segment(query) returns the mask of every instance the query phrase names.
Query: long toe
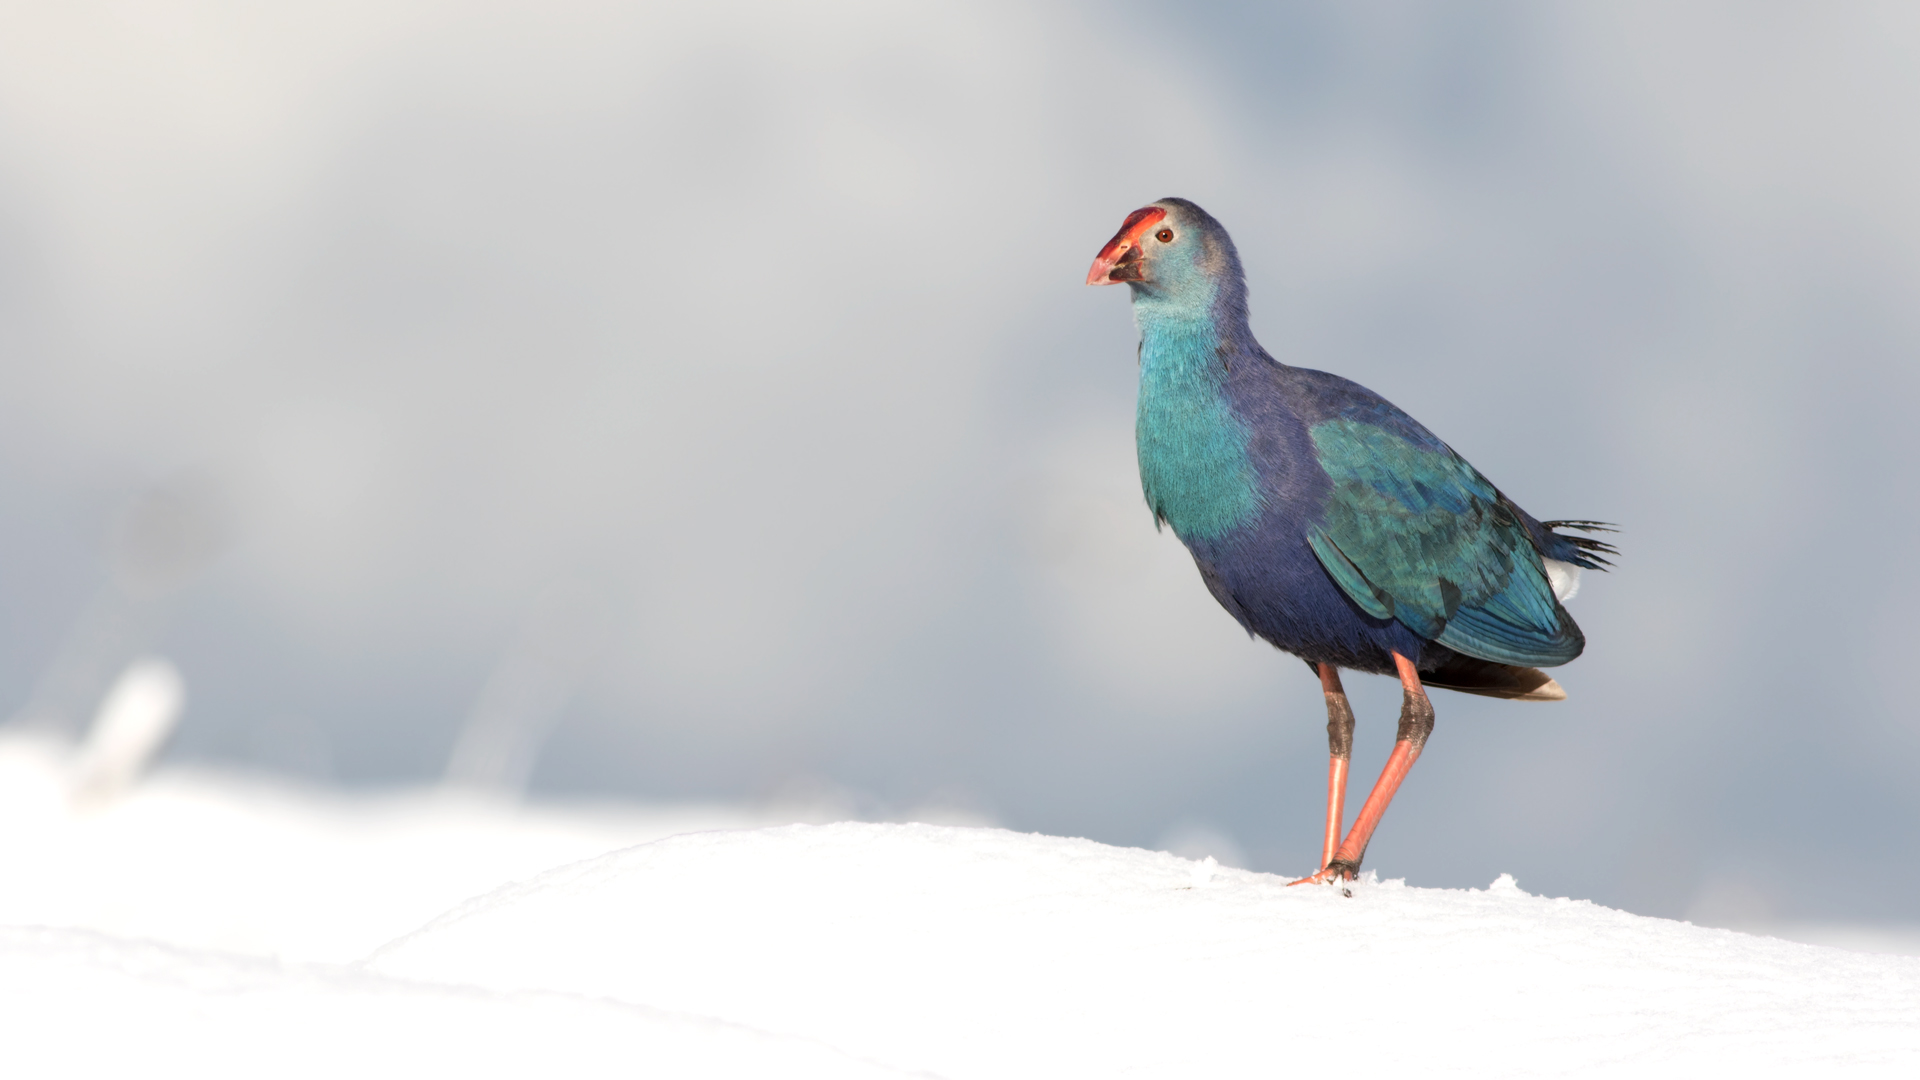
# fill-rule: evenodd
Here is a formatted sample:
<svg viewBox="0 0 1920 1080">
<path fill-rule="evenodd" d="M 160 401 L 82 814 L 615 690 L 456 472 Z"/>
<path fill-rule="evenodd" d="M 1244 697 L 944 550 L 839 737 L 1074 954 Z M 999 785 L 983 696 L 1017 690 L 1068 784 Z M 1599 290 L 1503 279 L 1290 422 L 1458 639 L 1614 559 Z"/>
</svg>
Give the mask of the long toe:
<svg viewBox="0 0 1920 1080">
<path fill-rule="evenodd" d="M 1356 875 L 1352 869 L 1340 863 L 1335 863 L 1310 876 L 1289 882 L 1288 887 L 1303 884 L 1328 884 L 1340 881 L 1352 881 Z"/>
</svg>

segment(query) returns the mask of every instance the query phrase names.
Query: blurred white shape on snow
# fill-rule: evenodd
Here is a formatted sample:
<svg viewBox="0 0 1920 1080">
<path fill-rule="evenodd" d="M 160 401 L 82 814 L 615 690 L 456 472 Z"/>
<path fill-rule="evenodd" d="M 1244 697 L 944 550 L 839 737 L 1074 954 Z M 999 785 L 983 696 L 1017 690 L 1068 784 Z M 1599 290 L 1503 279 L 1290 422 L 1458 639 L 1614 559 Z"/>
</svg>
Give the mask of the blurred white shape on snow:
<svg viewBox="0 0 1920 1080">
<path fill-rule="evenodd" d="M 583 672 L 604 635 L 605 614 L 591 593 L 580 587 L 556 587 L 547 591 L 535 604 L 513 645 L 488 677 L 450 755 L 444 777 L 447 784 L 516 797 L 524 790 L 545 740 L 557 724 Z"/>
<path fill-rule="evenodd" d="M 99 803 L 109 801 L 131 785 L 176 727 L 184 705 L 184 682 L 177 668 L 165 659 L 147 656 L 129 665 L 107 692 L 92 722 L 72 772 L 71 793 L 77 803 Z"/>
<path fill-rule="evenodd" d="M 187 472 L 139 493 L 115 520 L 107 546 L 112 571 L 81 610 L 14 721 L 77 735 L 84 711 L 102 691 L 111 672 L 128 657 L 138 656 L 160 610 L 220 552 L 230 537 L 232 523 L 224 492 L 210 476 Z"/>
</svg>

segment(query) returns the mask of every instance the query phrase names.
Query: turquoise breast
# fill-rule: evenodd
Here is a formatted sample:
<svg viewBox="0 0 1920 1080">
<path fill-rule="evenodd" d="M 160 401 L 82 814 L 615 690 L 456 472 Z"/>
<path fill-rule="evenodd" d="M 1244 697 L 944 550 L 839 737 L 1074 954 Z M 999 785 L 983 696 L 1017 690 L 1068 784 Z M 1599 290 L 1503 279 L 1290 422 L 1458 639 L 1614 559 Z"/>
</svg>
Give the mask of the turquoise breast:
<svg viewBox="0 0 1920 1080">
<path fill-rule="evenodd" d="M 1224 387 L 1225 370 L 1216 353 L 1217 340 L 1209 320 L 1142 320 L 1140 381 L 1136 431 L 1139 466 L 1145 497 L 1157 520 L 1166 522 L 1184 541 L 1213 541 L 1256 519 L 1264 502 L 1248 452 L 1250 432 L 1229 406 Z"/>
</svg>

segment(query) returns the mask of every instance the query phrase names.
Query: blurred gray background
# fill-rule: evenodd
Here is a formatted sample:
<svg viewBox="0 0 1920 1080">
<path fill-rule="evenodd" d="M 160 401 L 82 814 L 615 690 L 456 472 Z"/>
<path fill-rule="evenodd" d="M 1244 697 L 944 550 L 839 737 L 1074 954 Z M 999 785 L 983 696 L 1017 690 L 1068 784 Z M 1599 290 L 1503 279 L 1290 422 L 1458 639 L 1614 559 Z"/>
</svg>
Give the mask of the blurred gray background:
<svg viewBox="0 0 1920 1080">
<path fill-rule="evenodd" d="M 359 788 L 464 777 L 541 797 L 834 801 L 866 817 L 951 814 L 1306 873 L 1317 859 L 1325 746 L 1318 686 L 1304 665 L 1247 639 L 1207 596 L 1177 540 L 1152 528 L 1133 471 L 1134 333 L 1123 290 L 1083 287 L 1086 265 L 1130 209 L 1170 193 L 1198 200 L 1232 229 L 1249 270 L 1258 334 L 1280 359 L 1353 376 L 1413 412 L 1537 515 L 1622 522 L 1620 570 L 1589 577 L 1573 608 L 1591 642 L 1556 707 L 1440 695 L 1437 733 L 1368 856 L 1369 866 L 1424 886 L 1483 885 L 1505 870 L 1529 890 L 1721 924 L 1797 918 L 1920 923 L 1913 659 L 1920 324 L 1920 9 L 1898 4 L 1015 5 L 168 2 L 0 4 L 0 716 L 74 728 L 133 655 L 163 653 L 186 675 L 188 712 L 167 754 Z M 1391 744 L 1399 693 L 1389 680 L 1354 679 L 1363 790 Z"/>
</svg>

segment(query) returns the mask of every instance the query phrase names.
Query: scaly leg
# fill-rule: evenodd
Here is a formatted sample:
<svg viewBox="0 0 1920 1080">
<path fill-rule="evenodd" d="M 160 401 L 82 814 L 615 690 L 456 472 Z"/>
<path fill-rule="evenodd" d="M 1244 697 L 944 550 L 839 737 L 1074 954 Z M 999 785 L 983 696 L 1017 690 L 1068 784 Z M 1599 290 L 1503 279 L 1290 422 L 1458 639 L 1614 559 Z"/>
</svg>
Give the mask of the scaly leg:
<svg viewBox="0 0 1920 1080">
<path fill-rule="evenodd" d="M 1341 841 L 1344 824 L 1344 804 L 1355 720 L 1340 680 L 1338 669 L 1322 662 L 1317 668 L 1322 683 L 1328 716 L 1327 727 L 1330 757 L 1326 827 L 1321 865 L 1323 869 L 1332 862 Z"/>
<path fill-rule="evenodd" d="M 1418 757 L 1433 727 L 1434 713 L 1413 663 L 1395 652 L 1396 666 L 1403 684 L 1404 698 L 1396 745 L 1346 838 L 1320 872 L 1290 884 L 1317 883 L 1340 879 L 1351 880 L 1355 877 L 1373 834 L 1398 788 Z"/>
</svg>

